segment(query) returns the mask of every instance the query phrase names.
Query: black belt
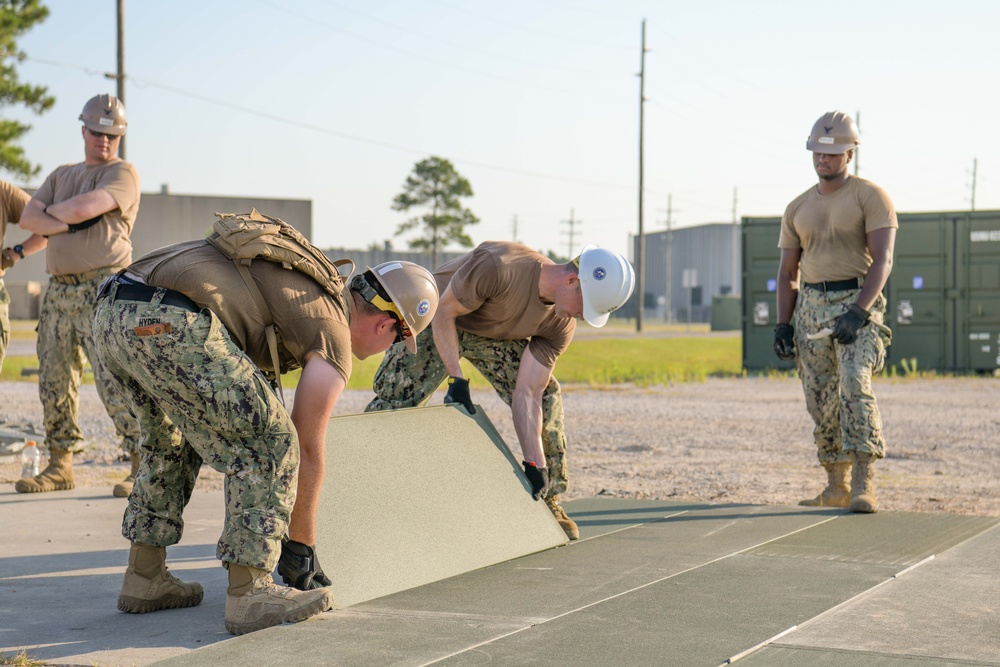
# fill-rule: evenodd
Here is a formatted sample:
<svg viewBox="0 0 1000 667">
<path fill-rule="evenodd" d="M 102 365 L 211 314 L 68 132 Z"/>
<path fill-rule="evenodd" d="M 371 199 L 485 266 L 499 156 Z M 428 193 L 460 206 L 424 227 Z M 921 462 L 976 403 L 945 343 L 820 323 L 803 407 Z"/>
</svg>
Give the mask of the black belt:
<svg viewBox="0 0 1000 667">
<path fill-rule="evenodd" d="M 823 292 L 838 291 L 842 291 L 860 288 L 860 279 L 856 278 L 849 279 L 836 281 L 826 281 L 815 283 L 804 283 L 805 287 Z"/>
<path fill-rule="evenodd" d="M 160 288 L 142 284 L 131 284 L 119 282 L 116 293 L 116 299 L 135 301 L 150 302 Z M 200 308 L 193 300 L 181 293 L 167 288 L 160 303 L 182 308 L 192 312 L 200 312 Z"/>
</svg>

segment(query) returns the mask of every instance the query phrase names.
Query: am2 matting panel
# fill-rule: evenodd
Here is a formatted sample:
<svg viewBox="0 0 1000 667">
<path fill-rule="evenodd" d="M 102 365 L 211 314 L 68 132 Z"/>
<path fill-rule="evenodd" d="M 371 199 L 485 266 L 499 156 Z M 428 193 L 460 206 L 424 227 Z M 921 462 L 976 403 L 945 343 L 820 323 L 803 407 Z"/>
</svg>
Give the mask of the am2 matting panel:
<svg viewBox="0 0 1000 667">
<path fill-rule="evenodd" d="M 328 426 L 326 442 L 326 476 L 321 494 L 317 522 L 317 552 L 326 574 L 331 578 L 336 607 L 344 607 L 568 543 L 566 537 L 544 502 L 533 500 L 521 467 L 481 407 L 473 417 L 457 406 L 448 405 L 333 417 Z"/>
</svg>

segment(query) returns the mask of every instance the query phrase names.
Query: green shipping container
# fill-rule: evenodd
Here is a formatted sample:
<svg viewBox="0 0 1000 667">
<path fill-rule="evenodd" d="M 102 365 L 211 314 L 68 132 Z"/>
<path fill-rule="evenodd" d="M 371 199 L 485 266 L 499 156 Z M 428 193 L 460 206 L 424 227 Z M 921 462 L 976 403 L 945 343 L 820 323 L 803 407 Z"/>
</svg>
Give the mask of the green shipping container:
<svg viewBox="0 0 1000 667">
<path fill-rule="evenodd" d="M 711 321 L 710 325 L 711 331 L 740 331 L 742 324 L 742 312 L 741 314 L 742 301 L 739 296 L 712 296 Z"/>
<path fill-rule="evenodd" d="M 924 370 L 959 372 L 990 372 L 1000 367 L 1000 211 L 899 214 L 900 229 L 896 237 L 893 272 L 885 290 L 888 301 L 887 322 L 894 334 L 888 353 L 888 364 Z M 773 355 L 772 345 L 776 303 L 775 292 L 780 251 L 776 248 L 781 218 L 743 218 L 743 366 L 749 370 L 793 368 L 791 362 L 782 362 Z"/>
</svg>

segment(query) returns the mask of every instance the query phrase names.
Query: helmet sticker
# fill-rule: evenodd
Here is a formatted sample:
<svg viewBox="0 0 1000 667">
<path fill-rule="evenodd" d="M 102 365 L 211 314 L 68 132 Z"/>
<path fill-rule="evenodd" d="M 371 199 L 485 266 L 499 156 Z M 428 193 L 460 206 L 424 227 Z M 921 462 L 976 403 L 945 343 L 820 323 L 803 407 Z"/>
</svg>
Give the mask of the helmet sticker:
<svg viewBox="0 0 1000 667">
<path fill-rule="evenodd" d="M 98 124 L 102 126 L 113 126 L 114 124 L 114 120 L 110 118 L 99 118 L 98 120 Z"/>
<path fill-rule="evenodd" d="M 385 266 L 379 269 L 378 270 L 379 275 L 384 275 L 389 272 L 395 270 L 404 268 L 400 263 L 392 263 Z"/>
<path fill-rule="evenodd" d="M 425 316 L 430 309 L 430 305 L 428 299 L 422 299 L 417 305 L 417 314 L 420 316 Z"/>
<path fill-rule="evenodd" d="M 593 274 L 594 279 L 599 281 L 604 279 L 606 276 L 606 270 L 602 267 L 597 267 L 593 270 Z"/>
<path fill-rule="evenodd" d="M 834 138 L 825 136 L 823 137 L 819 137 L 817 141 L 819 142 L 817 143 L 829 144 L 833 144 L 834 142 Z"/>
</svg>

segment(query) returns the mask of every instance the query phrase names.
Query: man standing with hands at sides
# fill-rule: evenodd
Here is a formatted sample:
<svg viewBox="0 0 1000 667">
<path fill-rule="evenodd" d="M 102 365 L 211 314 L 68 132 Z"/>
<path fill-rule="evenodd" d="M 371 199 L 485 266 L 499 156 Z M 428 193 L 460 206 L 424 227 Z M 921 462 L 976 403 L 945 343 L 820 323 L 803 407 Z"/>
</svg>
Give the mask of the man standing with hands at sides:
<svg viewBox="0 0 1000 667">
<path fill-rule="evenodd" d="M 446 403 L 460 403 L 472 414 L 475 410 L 459 358 L 465 357 L 486 377 L 502 400 L 511 406 L 513 421 L 524 460 L 524 469 L 535 499 L 543 499 L 569 539 L 579 539 L 578 527 L 559 504 L 558 495 L 567 489 L 566 441 L 560 388 L 552 373 L 557 359 L 572 340 L 578 317 L 599 328 L 605 324 L 610 313 L 625 304 L 634 287 L 634 271 L 619 253 L 588 245 L 575 260 L 561 265 L 518 243 L 489 241 L 437 269 L 434 274 L 441 296 L 440 305 L 429 328 L 416 339 L 416 355 L 409 355 L 399 344 L 388 351 L 372 383 L 376 395 L 365 411 L 421 406 L 447 377 Z"/>
<path fill-rule="evenodd" d="M 112 389 L 93 342 L 92 327 L 99 285 L 108 277 L 132 262 L 131 233 L 139 207 L 140 187 L 138 171 L 116 155 L 127 125 L 125 109 L 118 99 L 105 93 L 87 100 L 80 115 L 85 161 L 56 168 L 45 181 L 25 207 L 19 224 L 33 235 L 21 245 L 20 257 L 44 250 L 50 280 L 40 310 L 38 329 L 39 393 L 43 408 L 46 441 L 50 454 L 48 466 L 37 476 L 19 480 L 14 487 L 21 494 L 74 489 L 75 483 L 71 457 L 79 449 L 84 436 L 79 425 L 79 389 L 86 355 L 93 370 L 97 390 L 115 426 L 123 451 L 131 458 L 131 474 L 114 488 L 114 496 L 127 497 L 131 491 L 139 461 L 138 426 L 121 397 Z"/>
<path fill-rule="evenodd" d="M 779 246 L 781 251 L 777 285 L 777 324 L 774 335 L 774 351 L 783 360 L 795 359 L 809 412 L 815 422 L 814 435 L 819 460 L 828 474 L 828 486 L 816 497 L 799 503 L 808 506 L 849 507 L 852 512 L 872 513 L 878 510 L 874 481 L 874 462 L 886 455 L 882 424 L 872 387 L 872 376 L 882 369 L 892 333 L 885 324 L 886 299 L 881 293 L 891 272 L 897 217 L 889 196 L 877 185 L 849 174 L 848 167 L 859 141 L 856 127 L 849 115 L 838 111 L 826 113 L 815 124 L 807 142 L 819 182 L 790 203 L 782 219 Z"/>
<path fill-rule="evenodd" d="M 10 337 L 9 305 L 10 298 L 2 279 L 7 269 L 13 266 L 19 258 L 23 257 L 23 247 L 19 244 L 12 247 L 4 248 L 0 257 L 0 369 L 2 367 Z M 30 199 L 29 195 L 19 188 L 5 181 L 0 181 L 0 248 L 4 242 L 8 224 L 17 224 L 26 205 Z"/>
</svg>

